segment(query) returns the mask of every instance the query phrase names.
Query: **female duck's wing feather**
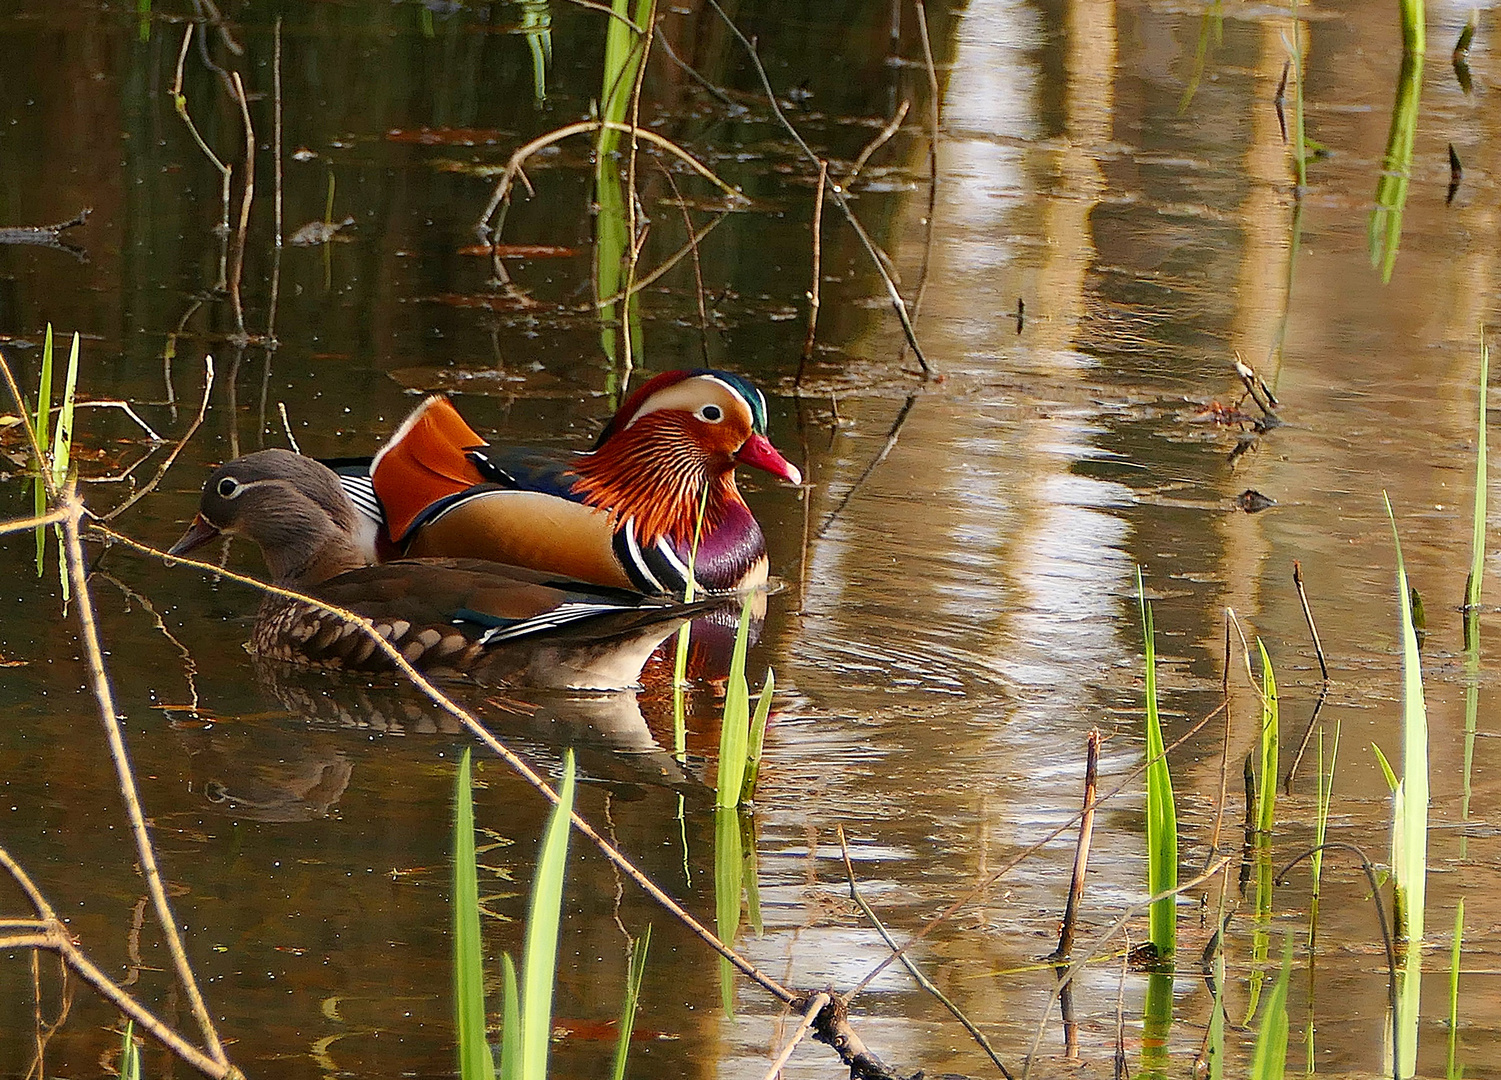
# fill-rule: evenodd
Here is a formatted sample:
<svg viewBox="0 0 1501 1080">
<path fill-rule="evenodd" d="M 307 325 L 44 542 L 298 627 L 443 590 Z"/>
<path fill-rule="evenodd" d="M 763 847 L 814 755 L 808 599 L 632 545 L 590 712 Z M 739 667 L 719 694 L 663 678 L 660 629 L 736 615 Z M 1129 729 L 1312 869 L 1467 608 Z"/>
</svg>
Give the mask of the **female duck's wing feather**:
<svg viewBox="0 0 1501 1080">
<path fill-rule="evenodd" d="M 400 560 L 341 574 L 319 586 L 315 595 L 370 619 L 380 634 L 417 668 L 442 674 L 467 672 L 487 681 L 517 681 L 576 689 L 616 689 L 633 685 L 652 650 L 685 621 L 716 605 L 713 600 L 690 604 L 655 601 L 637 594 L 560 581 L 545 575 L 474 560 Z M 338 616 L 301 602 L 271 600 L 262 610 L 252 647 L 262 655 L 325 667 L 354 670 L 384 670 L 393 665 L 365 634 Z"/>
</svg>

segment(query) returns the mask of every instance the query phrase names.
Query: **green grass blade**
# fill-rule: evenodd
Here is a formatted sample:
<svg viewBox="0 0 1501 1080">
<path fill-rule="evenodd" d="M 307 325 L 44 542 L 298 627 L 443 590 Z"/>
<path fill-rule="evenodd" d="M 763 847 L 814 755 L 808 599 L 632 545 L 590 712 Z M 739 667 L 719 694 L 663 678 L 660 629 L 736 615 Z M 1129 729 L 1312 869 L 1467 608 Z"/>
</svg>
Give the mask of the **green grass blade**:
<svg viewBox="0 0 1501 1080">
<path fill-rule="evenodd" d="M 1403 56 L 1381 172 L 1378 178 L 1375 207 L 1371 211 L 1368 223 L 1368 247 L 1372 267 L 1380 269 L 1383 283 L 1390 282 L 1399 248 L 1403 217 L 1410 183 L 1424 59 L 1421 49 L 1408 50 Z"/>
<path fill-rule="evenodd" d="M 1146 748 L 1148 879 L 1149 894 L 1154 896 L 1177 889 L 1177 835 L 1175 805 L 1158 708 L 1153 619 L 1150 605 L 1145 599 L 1141 573 L 1138 567 L 1137 580 L 1143 632 L 1145 664 Z M 1149 920 L 1150 938 L 1163 958 L 1174 952 L 1176 941 L 1176 897 L 1168 896 L 1152 903 Z"/>
<path fill-rule="evenodd" d="M 1327 829 L 1332 802 L 1332 787 L 1335 776 L 1340 735 L 1340 724 L 1337 720 L 1334 732 L 1327 771 L 1324 765 L 1324 750 L 1323 731 L 1319 731 L 1318 742 L 1319 779 L 1316 800 L 1316 815 L 1315 848 L 1321 848 L 1326 841 Z M 1311 950 L 1316 944 L 1323 852 L 1317 849 L 1310 858 L 1312 879 L 1308 945 Z"/>
<path fill-rule="evenodd" d="M 716 928 L 719 938 L 726 943 L 732 943 L 739 929 L 742 909 L 743 863 L 742 839 L 738 811 L 732 807 L 715 807 L 715 874 Z M 721 958 L 720 975 L 722 1005 L 726 1018 L 734 1018 L 735 970 L 727 959 Z"/>
<path fill-rule="evenodd" d="M 1466 585 L 1465 604 L 1468 610 L 1480 605 L 1485 557 L 1488 467 L 1487 448 L 1488 363 L 1488 346 L 1481 331 L 1476 461 L 1472 524 L 1472 560 Z M 1468 633 L 1465 641 L 1468 648 Z"/>
<path fill-rule="evenodd" d="M 1260 654 L 1263 675 L 1260 756 L 1261 768 L 1258 831 L 1269 838 L 1273 830 L 1279 770 L 1279 714 L 1277 690 L 1273 668 L 1263 643 L 1258 637 L 1257 644 Z"/>
<path fill-rule="evenodd" d="M 1283 1080 L 1285 1074 L 1289 1028 L 1289 1020 L 1286 1004 L 1290 977 L 1292 954 L 1290 938 L 1286 945 L 1280 973 L 1271 995 L 1267 1001 L 1253 1056 L 1250 1074 L 1251 1080 Z"/>
<path fill-rule="evenodd" d="M 80 341 L 79 334 L 74 332 L 65 379 L 63 400 L 58 412 L 57 424 L 54 432 L 51 455 L 54 484 L 60 488 L 65 484 L 69 468 L 72 438 L 75 397 L 78 370 Z"/>
<path fill-rule="evenodd" d="M 1399 780 L 1384 753 L 1377 744 L 1372 742 L 1371 746 L 1374 753 L 1382 770 L 1390 791 L 1395 794 L 1399 787 Z"/>
<path fill-rule="evenodd" d="M 1459 997 L 1458 988 L 1462 953 L 1464 910 L 1464 901 L 1462 897 L 1458 900 L 1451 946 L 1451 961 L 1449 977 L 1449 1004 L 1446 1073 L 1448 1080 L 1460 1080 L 1464 1069 L 1457 1064 L 1457 1038 Z"/>
<path fill-rule="evenodd" d="M 521 1080 L 521 1069 L 522 1031 L 520 1013 L 521 1004 L 516 969 L 511 955 L 507 952 L 502 957 L 503 1000 L 500 1075 L 501 1080 Z"/>
<path fill-rule="evenodd" d="M 133 1020 L 127 1020 L 122 1039 L 120 1061 L 118 1073 L 119 1080 L 141 1080 L 141 1071 L 140 1050 L 134 1039 L 133 1028 Z"/>
<path fill-rule="evenodd" d="M 453 899 L 455 1002 L 460 1074 L 461 1080 L 492 1080 L 494 1073 L 493 1055 L 486 1038 L 482 947 L 479 921 L 478 880 L 472 795 L 472 770 L 470 749 L 466 748 L 460 762 L 456 786 L 454 840 L 454 890 Z"/>
<path fill-rule="evenodd" d="M 652 926 L 648 924 L 643 934 L 633 942 L 630 967 L 627 977 L 626 992 L 619 1025 L 619 1034 L 612 1072 L 612 1080 L 623 1080 L 643 982 Z"/>
<path fill-rule="evenodd" d="M 37 445 L 44 453 L 48 444 L 50 421 L 53 374 L 53 338 L 52 325 L 48 323 L 45 330 L 37 406 L 34 422 L 37 438 Z M 50 467 L 46 461 L 38 461 L 36 465 L 38 472 L 34 482 L 34 508 L 36 516 L 41 516 L 47 512 L 47 492 L 42 472 Z M 36 529 L 36 555 L 37 577 L 42 577 L 44 570 L 47 528 L 40 526 Z"/>
<path fill-rule="evenodd" d="M 742 802 L 754 799 L 767 724 L 775 686 L 774 672 L 768 668 L 752 721 L 749 735 L 748 762 Z"/>
<path fill-rule="evenodd" d="M 556 968 L 563 889 L 575 786 L 575 759 L 571 749 L 565 752 L 563 778 L 558 790 L 559 800 L 550 817 L 542 841 L 530 904 L 523 969 L 521 1074 L 528 1080 L 545 1080 L 551 1033 L 552 1005 Z"/>
<path fill-rule="evenodd" d="M 747 595 L 742 606 L 730 666 L 722 715 L 716 806 L 733 808 L 739 805 L 745 776 L 750 724 L 749 692 L 745 672 L 748 632 L 753 595 Z"/>
</svg>

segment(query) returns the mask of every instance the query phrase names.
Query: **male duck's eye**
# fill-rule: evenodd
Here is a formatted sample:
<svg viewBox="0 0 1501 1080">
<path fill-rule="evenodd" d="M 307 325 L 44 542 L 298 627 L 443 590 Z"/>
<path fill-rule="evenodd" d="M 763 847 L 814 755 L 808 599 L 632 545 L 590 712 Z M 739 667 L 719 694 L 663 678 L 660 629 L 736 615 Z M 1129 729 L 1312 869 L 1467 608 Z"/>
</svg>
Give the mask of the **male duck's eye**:
<svg viewBox="0 0 1501 1080">
<path fill-rule="evenodd" d="M 718 405 L 712 404 L 706 404 L 699 409 L 696 415 L 702 420 L 709 423 L 719 423 L 723 418 L 723 411 Z"/>
<path fill-rule="evenodd" d="M 242 486 L 233 477 L 226 477 L 221 479 L 217 486 L 217 492 L 220 497 L 227 499 L 232 499 L 238 496 L 242 490 Z"/>
</svg>

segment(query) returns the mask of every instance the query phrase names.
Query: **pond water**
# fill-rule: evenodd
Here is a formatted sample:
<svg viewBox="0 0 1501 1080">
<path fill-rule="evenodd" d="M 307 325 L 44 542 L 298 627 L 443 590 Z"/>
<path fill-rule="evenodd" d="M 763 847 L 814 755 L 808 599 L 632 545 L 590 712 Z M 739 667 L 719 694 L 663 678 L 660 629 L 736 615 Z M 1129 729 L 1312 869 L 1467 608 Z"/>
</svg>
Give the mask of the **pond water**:
<svg viewBox="0 0 1501 1080">
<path fill-rule="evenodd" d="M 1052 1009 L 1033 1070 L 1110 1075 L 1120 1015 L 1130 1068 L 1139 1069 L 1146 976 L 1122 970 L 1116 920 L 1144 897 L 1142 661 L 1135 570 L 1154 604 L 1166 738 L 1177 741 L 1220 705 L 1226 608 L 1266 646 L 1280 684 L 1285 772 L 1323 685 L 1291 574 L 1300 565 L 1331 672 L 1317 724 L 1341 735 L 1330 834 L 1386 861 L 1392 804 L 1372 744 L 1401 766 L 1395 555 L 1380 493 L 1389 492 L 1412 583 L 1425 597 L 1433 830 L 1418 1072 L 1446 1069 L 1449 933 L 1465 900 L 1457 1057 L 1469 1076 L 1499 1075 L 1496 704 L 1494 608 L 1482 612 L 1477 738 L 1466 739 L 1460 607 L 1469 559 L 1479 333 L 1496 318 L 1498 193 L 1491 16 L 1481 15 L 1466 94 L 1447 60 L 1469 9 L 1434 7 L 1399 254 L 1385 285 L 1366 242 L 1403 52 L 1394 4 L 1301 4 L 1308 136 L 1328 151 L 1310 162 L 1300 210 L 1275 102 L 1294 33 L 1291 11 L 1266 6 L 998 0 L 927 8 L 943 123 L 929 207 L 928 77 L 910 4 L 733 5 L 798 129 L 839 178 L 904 101 L 911 111 L 854 182 L 850 204 L 891 259 L 909 299 L 927 274 L 915 332 L 939 379 L 922 380 L 870 260 L 831 201 L 824 209 L 816 350 L 802 372 L 816 172 L 771 117 L 745 54 L 709 5 L 667 8 L 660 32 L 715 92 L 654 52 L 640 114 L 755 200 L 716 225 L 690 257 L 641 294 L 638 374 L 706 363 L 749 375 L 772 397 L 772 437 L 811 481 L 803 491 L 742 478 L 783 580 L 750 668 L 775 668 L 778 695 L 751 829 L 762 934 L 742 926 L 736 945 L 785 986 L 849 990 L 887 951 L 849 898 L 835 829 L 843 827 L 864 894 L 900 941 L 1072 818 L 1081 800 L 1087 732 L 1104 732 L 1099 811 L 1079 937 L 1101 955 L 1075 981 L 1076 1061 Z M 250 343 L 237 345 L 218 174 L 172 106 L 185 5 L 7 4 L 1 14 L 0 225 L 38 225 L 93 211 L 67 238 L 88 252 L 0 246 L 0 330 L 23 386 L 35 386 L 43 326 L 82 334 L 81 395 L 127 401 L 169 440 L 193 420 L 209 352 L 217 371 L 204 424 L 160 484 L 113 525 L 164 548 L 190 518 L 208 465 L 288 438 L 321 457 L 368 453 L 426 390 L 449 389 L 473 426 L 496 439 L 584 447 L 620 398 L 621 344 L 592 311 L 589 149 L 576 139 L 536 159 L 502 239 L 559 249 L 506 262 L 513 292 L 493 288 L 489 260 L 465 251 L 498 169 L 524 141 L 585 115 L 598 92 L 605 17 L 581 6 L 550 4 L 553 62 L 539 107 L 520 4 L 281 4 L 285 230 L 352 217 L 330 244 L 274 248 L 272 127 L 276 5 L 227 5 L 205 56 L 243 75 L 259 148 L 240 295 Z M 469 738 L 408 689 L 256 666 L 242 650 L 257 599 L 243 587 L 95 544 L 93 595 L 143 799 L 191 958 L 232 1057 L 250 1076 L 452 1076 L 450 824 L 456 758 Z M 92 958 L 173 1025 L 192 1026 L 148 907 L 68 610 L 27 533 L 2 538 L 0 843 L 32 873 Z M 717 959 L 575 837 L 560 950 L 553 1074 L 598 1075 L 609 1067 L 631 935 L 654 926 L 631 1075 L 760 1077 L 793 1024 L 774 999 L 742 982 L 726 1017 Z M 586 777 L 579 809 L 693 913 L 714 918 L 713 692 L 694 693 L 687 766 L 670 761 L 671 705 L 658 669 L 638 701 L 567 700 L 520 691 L 465 693 L 498 735 L 548 773 L 574 744 Z M 914 958 L 1019 1072 L 1057 983 L 1038 959 L 1055 945 L 1073 857 L 1073 829 L 1028 856 L 913 948 Z M 1275 892 L 1270 970 L 1287 935 L 1297 943 L 1290 999 L 1293 1068 L 1378 1074 L 1389 1067 L 1386 962 L 1364 875 L 1348 856 L 1329 857 L 1315 955 L 1309 955 L 1306 868 Z M 1262 708 L 1235 640 L 1228 708 L 1171 751 L 1185 881 L 1210 862 L 1222 804 L 1221 855 L 1239 852 L 1242 760 L 1256 749 Z M 486 954 L 518 953 L 544 802 L 501 764 L 478 757 Z M 994 1066 L 937 1002 L 891 968 L 854 1002 L 855 1030 L 896 1071 L 995 1075 Z M 1214 1006 L 1196 965 L 1221 899 L 1219 878 L 1184 895 L 1168 1071 L 1187 1076 Z M 707 184 L 643 158 L 644 266 L 660 266 L 723 201 Z M 88 408 L 76 424 L 81 475 L 153 477 L 165 458 L 118 409 Z M 46 1045 L 46 1075 L 94 1074 L 118 1052 L 117 1012 L 76 988 L 67 1021 Z M 241 115 L 194 39 L 182 65 L 185 104 L 205 142 L 241 173 Z M 26 1076 L 35 1045 L 31 963 L 17 951 L 0 962 L 0 1076 Z M 1247 898 L 1227 934 L 1231 1069 L 1247 1069 L 1260 1016 L 1244 1027 L 1257 961 Z M 1276 864 L 1313 843 L 1313 749 L 1277 806 Z M 1258 435 L 1213 408 L 1251 406 L 1231 365 L 1238 355 L 1272 385 L 1282 424 Z M 20 441 L 5 432 L 4 516 L 30 513 Z M 786 1075 L 839 1075 L 831 1049 L 806 1042 Z M 129 481 L 84 485 L 96 512 L 124 502 Z M 43 962 L 42 1016 L 56 1016 L 60 982 Z M 236 545 L 227 565 L 260 573 L 256 553 Z M 1248 489 L 1276 501 L 1255 515 L 1236 504 Z M 1450 203 L 1448 146 L 1464 165 Z M 150 1044 L 148 1076 L 173 1068 Z"/>
</svg>

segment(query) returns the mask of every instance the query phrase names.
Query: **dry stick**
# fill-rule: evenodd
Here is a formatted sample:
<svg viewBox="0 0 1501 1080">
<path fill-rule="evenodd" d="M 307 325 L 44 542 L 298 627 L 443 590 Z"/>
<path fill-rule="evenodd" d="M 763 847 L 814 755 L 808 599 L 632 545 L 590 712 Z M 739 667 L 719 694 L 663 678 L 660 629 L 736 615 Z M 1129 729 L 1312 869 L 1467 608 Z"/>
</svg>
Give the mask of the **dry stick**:
<svg viewBox="0 0 1501 1080">
<path fill-rule="evenodd" d="M 661 161 L 656 161 L 659 170 L 667 181 L 680 210 L 692 255 L 696 290 L 696 298 L 700 322 L 701 350 L 707 367 L 709 359 L 708 335 L 709 327 L 701 263 L 698 247 L 700 238 L 694 230 L 687 206 L 683 200 L 681 193 L 671 172 Z M 712 224 L 717 225 L 724 215 L 720 215 Z"/>
<path fill-rule="evenodd" d="M 1292 784 L 1310 743 L 1321 711 L 1329 691 L 1329 683 L 1325 682 L 1321 687 L 1302 738 L 1284 779 L 1284 789 L 1288 794 L 1292 794 Z"/>
<path fill-rule="evenodd" d="M 160 1020 L 94 965 L 73 941 L 67 927 L 59 920 L 50 904 L 24 870 L 4 848 L 0 846 L 0 869 L 5 869 L 38 913 L 38 920 L 4 920 L 0 928 L 34 928 L 24 942 L 7 937 L 0 943 L 0 947 L 44 948 L 57 953 L 67 968 L 76 972 L 98 992 L 181 1059 L 204 1074 L 216 1078 L 243 1077 L 238 1069 L 226 1061 L 215 1061 Z"/>
<path fill-rule="evenodd" d="M 274 24 L 273 83 L 274 202 L 275 246 L 279 249 L 283 244 L 283 174 L 282 151 L 283 146 L 282 75 L 282 16 L 278 15 Z"/>
<path fill-rule="evenodd" d="M 982 895 L 1025 860 L 1044 848 L 1079 823 L 1083 817 L 1080 811 L 1013 857 L 926 922 L 899 951 L 879 962 L 844 999 L 849 1001 L 862 991 L 896 959 L 976 898 Z M 1097 806 L 1114 798 L 1126 789 L 1156 761 L 1165 757 L 1192 738 L 1225 708 L 1222 704 L 1197 722 L 1173 742 L 1165 746 L 1161 755 L 1142 762 L 1125 774 L 1117 786 L 1096 800 Z"/>
<path fill-rule="evenodd" d="M 187 100 L 182 90 L 185 59 L 191 40 L 195 24 L 189 22 L 186 27 L 176 66 L 172 93 L 175 110 L 183 120 L 197 145 L 222 175 L 222 218 L 220 227 L 223 236 L 227 238 L 229 233 L 230 199 L 230 167 L 222 162 L 207 145 L 194 124 L 187 110 Z M 225 275 L 222 257 L 219 288 L 223 287 Z"/>
<path fill-rule="evenodd" d="M 638 206 L 636 187 L 640 98 L 656 26 L 655 3 L 653 2 L 651 19 L 644 33 L 637 39 L 642 55 L 637 65 L 631 97 L 629 147 L 626 192 L 628 235 L 630 240 L 625 282 L 628 294 L 633 284 L 641 250 L 645 242 L 645 230 L 638 232 L 637 212 Z M 630 302 L 629 297 L 622 306 L 622 354 L 625 360 L 622 386 L 628 385 L 634 364 L 630 328 Z"/>
<path fill-rule="evenodd" d="M 839 841 L 851 897 L 875 928 L 889 948 L 898 953 L 903 966 L 919 985 L 943 1005 L 973 1037 L 1007 1080 L 1011 1080 L 1011 1075 L 986 1037 L 953 1002 L 928 979 L 908 956 L 902 953 L 881 920 L 859 891 L 843 827 L 836 824 L 836 831 Z"/>
<path fill-rule="evenodd" d="M 134 505 L 157 487 L 186 444 L 201 426 L 205 417 L 214 380 L 214 365 L 212 356 L 206 354 L 204 359 L 205 365 L 205 383 L 198 413 L 181 438 L 168 454 L 166 459 L 150 481 L 123 503 L 103 515 L 100 520 L 111 521 Z M 5 369 L 9 379 L 8 365 Z"/>
<path fill-rule="evenodd" d="M 373 641 L 375 646 L 410 683 L 456 720 L 554 805 L 559 801 L 556 792 L 533 768 L 496 738 L 474 716 L 451 699 L 408 662 L 402 654 L 375 630 L 373 623 L 362 616 L 321 599 L 242 575 L 208 563 L 167 553 L 95 522 L 93 531 L 128 548 L 176 564 L 192 567 L 251 587 L 265 594 L 299 602 L 332 614 L 353 625 Z M 650 879 L 576 811 L 571 814 L 571 823 L 611 862 L 698 937 L 758 985 L 784 1003 L 796 1004 L 806 997 L 779 985 L 721 940 Z"/>
<path fill-rule="evenodd" d="M 1294 560 L 1293 567 L 1293 579 L 1300 601 L 1301 606 L 1314 644 L 1323 679 L 1328 682 L 1330 678 L 1328 667 L 1305 591 L 1301 573 L 1301 568 L 1298 560 Z"/>
<path fill-rule="evenodd" d="M 1149 908 L 1153 903 L 1191 891 L 1221 873 L 1232 860 L 1227 855 L 1195 878 L 1172 889 L 1166 890 L 1127 908 L 1091 946 L 1085 956 L 1071 963 L 1066 974 L 1061 978 L 1051 992 L 1042 1016 L 1038 1021 L 1030 1048 L 1025 1058 L 1022 1080 L 1028 1080 L 1032 1063 L 1036 1060 L 1039 1047 L 1052 1011 L 1052 1007 L 1062 989 L 1071 984 L 1075 976 L 1108 944 L 1127 922 Z"/>
<path fill-rule="evenodd" d="M 20 532 L 63 522 L 67 512 L 60 508 L 57 508 L 42 516 L 0 523 L 0 536 L 12 533 Z"/>
<path fill-rule="evenodd" d="M 489 222 L 509 194 L 524 161 L 541 149 L 572 136 L 608 129 L 630 134 L 633 130 L 629 125 L 610 121 L 592 120 L 575 122 L 537 137 L 516 150 L 509 159 L 490 201 L 473 228 L 481 243 L 494 243 L 490 235 Z M 686 150 L 650 129 L 637 128 L 634 135 L 653 144 L 682 160 L 699 175 L 713 184 L 737 204 L 748 203 L 748 199 L 703 165 Z"/>
<path fill-rule="evenodd" d="M 1097 791 L 1098 765 L 1101 737 L 1098 729 L 1093 729 L 1088 733 L 1084 800 L 1073 872 L 1057 949 L 1053 955 L 1055 959 L 1066 960 L 1072 949 L 1079 901 L 1082 897 L 1091 842 Z"/>
<path fill-rule="evenodd" d="M 795 382 L 796 386 L 801 387 L 806 363 L 812 355 L 820 306 L 821 272 L 821 234 L 824 197 L 828 166 L 826 161 L 820 159 L 818 179 L 811 230 L 812 234 L 812 267 L 811 286 L 808 295 L 810 303 L 808 328 Z"/>
<path fill-rule="evenodd" d="M 807 1008 L 803 1012 L 801 1021 L 765 1074 L 763 1080 L 775 1080 L 796 1047 L 811 1028 L 818 1015 L 831 1001 L 831 996 L 828 991 L 821 991 L 809 1001 Z"/>
<path fill-rule="evenodd" d="M 901 294 L 878 249 L 854 213 L 840 185 L 830 187 L 835 200 L 875 265 L 886 287 L 889 298 L 901 324 L 908 343 L 917 359 L 925 377 L 931 377 L 933 372 L 917 340 L 912 322 Z M 745 36 L 716 0 L 709 0 L 709 3 L 746 50 L 762 84 L 771 111 L 804 153 L 810 162 L 817 163 L 819 158 L 786 117 L 779 104 L 764 66 L 760 60 L 754 44 Z"/>
<path fill-rule="evenodd" d="M 577 310 L 595 310 L 629 298 L 649 287 L 675 267 L 683 258 L 692 253 L 697 261 L 697 246 L 716 228 L 723 222 L 727 214 L 721 213 L 690 236 L 688 241 L 675 253 L 649 274 L 635 281 L 627 288 L 621 289 L 611 296 L 598 299 Z"/>
<path fill-rule="evenodd" d="M 895 115 L 865 147 L 858 156 L 842 183 L 846 191 L 852 189 L 857 177 L 872 155 L 898 131 L 910 108 L 910 102 L 904 100 L 899 106 Z M 820 177 L 822 181 L 824 161 L 820 159 L 821 172 Z"/>
<path fill-rule="evenodd" d="M 287 440 L 294 452 L 300 455 L 302 453 L 292 430 L 286 407 L 284 402 L 278 401 L 277 406 Z"/>
<path fill-rule="evenodd" d="M 118 718 L 119 713 L 105 672 L 79 534 L 79 522 L 85 509 L 75 493 L 70 491 L 63 496 L 63 507 L 67 514 L 63 523 L 69 574 L 76 603 L 91 687 L 105 729 L 142 871 L 175 968 L 208 1051 L 217 1064 L 227 1067 L 228 1061 L 191 969 L 158 869 Z"/>
<path fill-rule="evenodd" d="M 923 0 L 914 0 L 920 41 L 922 46 L 929 87 L 929 152 L 928 156 L 930 179 L 922 259 L 918 276 L 918 284 L 911 308 L 911 316 L 915 320 L 919 315 L 928 287 L 935 226 L 937 189 L 939 177 L 937 151 L 940 132 L 940 95 Z"/>
<path fill-rule="evenodd" d="M 240 106 L 246 142 L 245 175 L 239 220 L 233 252 L 230 291 L 238 335 L 241 340 L 245 339 L 244 316 L 240 292 L 246 238 L 251 205 L 254 191 L 254 168 L 255 152 L 254 133 L 242 80 L 239 72 L 232 72 L 232 79 L 236 97 Z"/>
</svg>

